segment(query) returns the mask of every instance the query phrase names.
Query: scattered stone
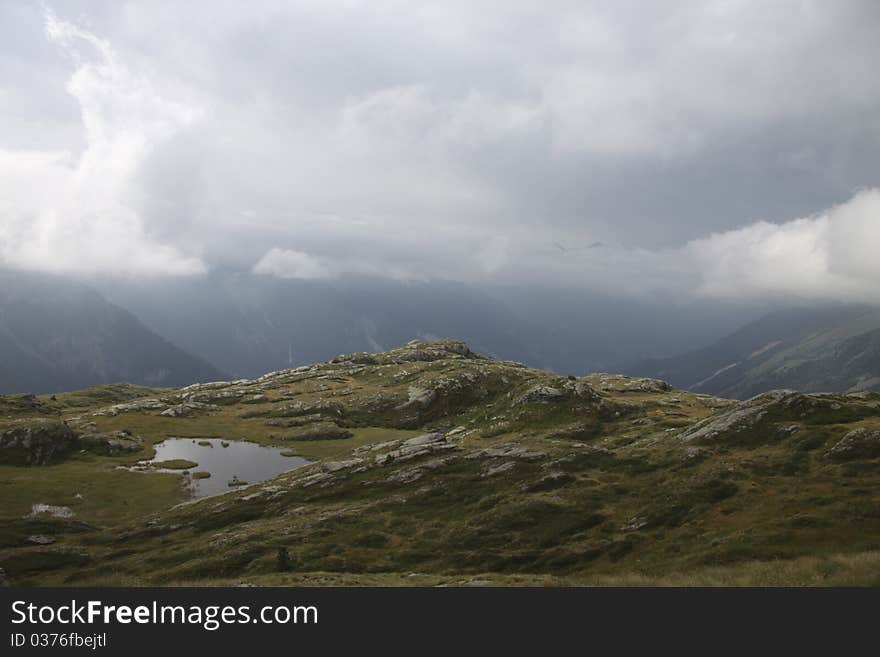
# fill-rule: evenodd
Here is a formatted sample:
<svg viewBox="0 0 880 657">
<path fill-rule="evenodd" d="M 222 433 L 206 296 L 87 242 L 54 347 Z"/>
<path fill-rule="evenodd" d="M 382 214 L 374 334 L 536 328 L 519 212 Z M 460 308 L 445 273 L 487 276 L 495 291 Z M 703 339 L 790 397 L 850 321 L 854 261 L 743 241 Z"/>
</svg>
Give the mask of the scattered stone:
<svg viewBox="0 0 880 657">
<path fill-rule="evenodd" d="M 65 506 L 56 506 L 40 503 L 32 504 L 32 510 L 28 517 L 37 517 L 44 513 L 56 518 L 66 519 L 73 518 L 75 514 L 73 510 Z"/>
<path fill-rule="evenodd" d="M 402 440 L 391 440 L 362 446 L 355 449 L 353 453 L 357 454 L 395 448 L 399 446 L 402 442 Z"/>
<path fill-rule="evenodd" d="M 410 386 L 408 390 L 408 398 L 407 405 L 414 405 L 426 406 L 433 402 L 437 398 L 437 394 L 434 389 L 418 386 Z"/>
<path fill-rule="evenodd" d="M 441 433 L 427 433 L 408 439 L 403 442 L 403 446 L 411 446 L 428 445 L 446 442 L 446 437 Z"/>
<path fill-rule="evenodd" d="M 202 391 L 182 395 L 183 405 L 198 408 L 215 407 L 221 405 L 231 405 L 242 401 L 246 393 L 245 390 L 234 388 L 227 390 L 216 391 L 212 390 L 205 391 L 203 387 Z M 226 387 L 244 382 L 238 381 L 231 384 L 226 384 Z M 201 384 L 205 387 L 213 384 Z"/>
<path fill-rule="evenodd" d="M 528 461 L 534 461 L 546 458 L 546 453 L 543 452 L 531 451 L 524 447 L 519 445 L 510 445 L 502 447 L 497 447 L 474 450 L 468 453 L 464 458 L 468 459 L 495 458 L 513 458 Z"/>
<path fill-rule="evenodd" d="M 53 544 L 57 541 L 53 538 L 42 535 L 32 535 L 27 537 L 26 542 L 36 545 L 48 545 Z"/>
<path fill-rule="evenodd" d="M 159 414 L 161 416 L 179 418 L 191 417 L 204 412 L 218 409 L 217 405 L 191 401 L 189 401 L 169 407 Z"/>
<path fill-rule="evenodd" d="M 394 462 L 399 462 L 406 461 L 438 451 L 449 450 L 458 450 L 458 446 L 446 443 L 445 438 L 440 441 L 403 445 L 399 448 L 383 454 L 376 456 L 375 461 L 378 465 L 384 466 Z"/>
<path fill-rule="evenodd" d="M 492 584 L 492 580 L 485 578 L 477 578 L 475 577 L 461 582 L 461 586 L 487 586 Z"/>
<path fill-rule="evenodd" d="M 116 416 L 123 413 L 134 412 L 139 412 L 163 409 L 168 405 L 158 398 L 147 398 L 130 402 L 113 405 L 93 412 L 92 416 Z"/>
<path fill-rule="evenodd" d="M 399 483 L 411 483 L 419 479 L 427 473 L 437 469 L 446 465 L 456 458 L 451 456 L 447 457 L 435 458 L 415 465 L 402 468 L 388 477 L 387 481 L 391 481 Z"/>
<path fill-rule="evenodd" d="M 544 385 L 538 385 L 530 389 L 516 400 L 516 404 L 535 403 L 548 403 L 560 401 L 566 397 L 565 393 L 560 389 Z"/>
<path fill-rule="evenodd" d="M 533 482 L 522 484 L 519 489 L 524 492 L 537 492 L 555 489 L 565 485 L 574 481 L 574 477 L 564 472 L 555 471 L 548 474 Z"/>
<path fill-rule="evenodd" d="M 498 465 L 489 467 L 482 475 L 484 477 L 490 477 L 512 471 L 516 466 L 516 461 L 508 461 Z"/>
<path fill-rule="evenodd" d="M 340 427 L 332 422 L 323 422 L 317 424 L 305 427 L 293 433 L 274 437 L 282 440 L 299 441 L 334 440 L 342 440 L 350 438 L 354 435 L 351 431 Z"/>
<path fill-rule="evenodd" d="M 336 478 L 333 474 L 324 472 L 318 472 L 296 481 L 296 484 L 304 488 L 308 488 L 317 485 L 325 486 L 328 485 L 336 480 Z"/>
<path fill-rule="evenodd" d="M 325 462 L 320 465 L 322 471 L 325 472 L 330 473 L 345 469 L 351 468 L 361 464 L 365 461 L 359 458 L 341 461 L 331 461 Z"/>
<path fill-rule="evenodd" d="M 640 517 L 633 517 L 625 524 L 619 529 L 624 532 L 631 532 L 638 531 L 642 529 L 648 525 L 648 519 L 644 517 L 638 516 Z"/>
<path fill-rule="evenodd" d="M 92 433 L 80 435 L 78 439 L 79 446 L 83 449 L 95 453 L 108 456 L 113 456 L 141 451 L 144 442 L 139 438 L 135 438 L 124 432 L 118 432 L 114 434 Z"/>
</svg>

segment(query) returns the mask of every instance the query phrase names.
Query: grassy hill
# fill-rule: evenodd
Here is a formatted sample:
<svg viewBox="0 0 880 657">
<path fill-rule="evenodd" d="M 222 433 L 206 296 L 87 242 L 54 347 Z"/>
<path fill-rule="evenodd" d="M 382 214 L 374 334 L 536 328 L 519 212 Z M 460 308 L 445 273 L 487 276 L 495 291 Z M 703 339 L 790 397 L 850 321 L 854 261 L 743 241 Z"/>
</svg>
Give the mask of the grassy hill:
<svg viewBox="0 0 880 657">
<path fill-rule="evenodd" d="M 743 402 L 675 390 L 662 381 L 605 374 L 569 378 L 472 353 L 462 341 L 414 342 L 381 354 L 359 353 L 250 380 L 165 389 L 107 386 L 54 397 L 0 397 L 0 565 L 16 585 L 261 584 L 327 585 L 630 584 L 880 584 L 880 393 L 817 394 L 777 391 Z M 312 463 L 273 479 L 198 500 L 187 500 L 187 475 L 127 470 L 167 437 L 218 438 L 283 446 Z M 64 507 L 68 512 L 34 513 L 36 504 Z"/>
</svg>

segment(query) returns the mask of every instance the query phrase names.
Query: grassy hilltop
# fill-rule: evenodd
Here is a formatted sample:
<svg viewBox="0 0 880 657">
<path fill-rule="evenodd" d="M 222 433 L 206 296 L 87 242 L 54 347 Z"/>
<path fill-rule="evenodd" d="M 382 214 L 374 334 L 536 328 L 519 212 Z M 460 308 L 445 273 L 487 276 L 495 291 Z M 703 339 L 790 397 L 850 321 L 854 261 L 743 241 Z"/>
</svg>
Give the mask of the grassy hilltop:
<svg viewBox="0 0 880 657">
<path fill-rule="evenodd" d="M 880 585 L 880 393 L 806 394 L 777 390 L 743 402 L 673 390 L 662 381 L 603 374 L 570 378 L 476 355 L 461 341 L 414 342 L 380 354 L 358 353 L 249 380 L 157 389 L 115 384 L 52 397 L 0 396 L 0 565 L 14 585 L 293 584 L 299 585 L 626 584 Z M 153 455 L 153 445 L 171 436 L 249 441 L 284 447 L 313 463 L 270 480 L 195 501 L 187 500 L 187 475 L 135 472 L 126 467 Z M 37 503 L 62 509 L 42 512 Z"/>
</svg>

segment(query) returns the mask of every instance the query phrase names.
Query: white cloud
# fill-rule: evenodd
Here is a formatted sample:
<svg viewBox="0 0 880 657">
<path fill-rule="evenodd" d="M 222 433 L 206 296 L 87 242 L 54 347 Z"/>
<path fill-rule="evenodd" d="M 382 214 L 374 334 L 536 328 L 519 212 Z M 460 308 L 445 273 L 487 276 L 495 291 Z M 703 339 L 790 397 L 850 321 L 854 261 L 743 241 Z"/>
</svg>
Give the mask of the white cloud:
<svg viewBox="0 0 880 657">
<path fill-rule="evenodd" d="M 76 67 L 66 89 L 78 101 L 81 111 L 85 148 L 78 156 L 70 152 L 25 152 L 0 149 L 0 263 L 19 268 L 61 272 L 108 272 L 126 274 L 190 274 L 205 271 L 204 264 L 196 257 L 152 238 L 136 209 L 134 176 L 153 148 L 196 120 L 200 112 L 196 108 L 164 99 L 149 80 L 128 69 L 109 43 L 70 23 L 62 22 L 49 11 L 46 16 L 46 36 L 73 60 Z"/>
<path fill-rule="evenodd" d="M 426 281 L 434 272 L 417 273 L 401 265 L 392 262 L 380 263 L 374 259 L 353 257 L 319 256 L 297 250 L 282 249 L 275 247 L 265 253 L 253 267 L 252 272 L 259 275 L 268 275 L 283 279 L 317 280 L 322 279 L 332 279 L 349 274 L 354 274 L 390 278 L 401 281 Z"/>
<path fill-rule="evenodd" d="M 330 270 L 317 258 L 301 251 L 273 248 L 265 254 L 253 268 L 254 274 L 269 275 L 284 279 L 295 279 L 308 280 L 332 278 Z"/>
<path fill-rule="evenodd" d="M 725 298 L 748 297 L 792 297 L 804 299 L 880 302 L 880 190 L 871 189 L 858 192 L 852 199 L 815 216 L 777 224 L 763 222 L 690 242 L 683 250 L 683 255 L 693 260 L 700 279 L 696 292 L 705 296 Z"/>
</svg>

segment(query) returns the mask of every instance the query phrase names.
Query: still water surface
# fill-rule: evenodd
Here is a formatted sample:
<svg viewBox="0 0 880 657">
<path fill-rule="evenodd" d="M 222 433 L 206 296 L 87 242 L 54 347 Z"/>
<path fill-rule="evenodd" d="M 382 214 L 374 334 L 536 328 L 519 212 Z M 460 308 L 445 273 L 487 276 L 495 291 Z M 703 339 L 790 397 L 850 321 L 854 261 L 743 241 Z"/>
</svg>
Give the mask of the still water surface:
<svg viewBox="0 0 880 657">
<path fill-rule="evenodd" d="M 268 447 L 245 441 L 223 441 L 216 439 L 168 438 L 163 442 L 155 445 L 156 455 L 149 463 L 178 459 L 184 459 L 199 464 L 189 472 L 205 471 L 211 474 L 210 478 L 192 480 L 193 496 L 202 497 L 235 489 L 228 484 L 234 479 L 252 484 L 270 479 L 284 472 L 296 469 L 310 462 L 303 458 L 281 456 L 285 448 Z M 210 446 L 199 444 L 207 442 Z"/>
</svg>

